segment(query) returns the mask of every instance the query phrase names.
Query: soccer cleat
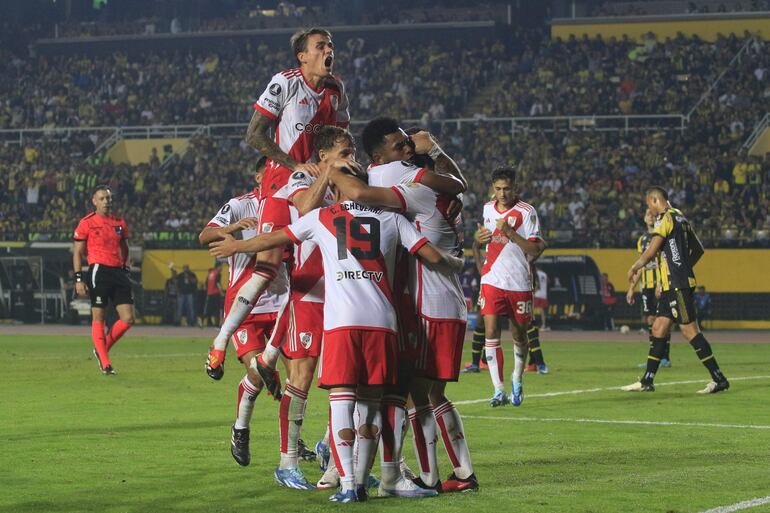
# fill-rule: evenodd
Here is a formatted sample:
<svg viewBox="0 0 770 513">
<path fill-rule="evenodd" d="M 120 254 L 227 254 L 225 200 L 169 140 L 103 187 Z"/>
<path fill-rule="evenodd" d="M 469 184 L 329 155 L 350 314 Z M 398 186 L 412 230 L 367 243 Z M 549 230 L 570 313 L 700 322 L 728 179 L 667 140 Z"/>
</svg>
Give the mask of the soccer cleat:
<svg viewBox="0 0 770 513">
<path fill-rule="evenodd" d="M 331 455 L 329 446 L 321 440 L 316 443 L 315 448 L 315 452 L 318 458 L 320 470 L 322 471 L 326 471 L 328 466 Z"/>
<path fill-rule="evenodd" d="M 549 367 L 545 363 L 537 366 L 537 373 L 545 375 L 545 374 L 549 374 Z"/>
<path fill-rule="evenodd" d="M 358 502 L 358 498 L 355 490 L 349 490 L 345 492 L 339 490 L 328 499 L 332 502 L 345 503 Z"/>
<path fill-rule="evenodd" d="M 277 370 L 270 367 L 265 363 L 262 357 L 262 353 L 259 353 L 256 358 L 257 363 L 256 368 L 269 394 L 272 395 L 275 400 L 280 400 L 282 395 L 281 388 L 280 374 Z"/>
<path fill-rule="evenodd" d="M 402 476 L 392 485 L 386 486 L 382 483 L 380 483 L 378 491 L 378 496 L 383 497 L 425 498 L 437 496 L 439 492 L 433 488 L 424 488 L 419 486 L 410 479 L 407 479 Z"/>
<path fill-rule="evenodd" d="M 367 483 L 367 488 L 378 488 L 380 484 L 380 480 L 375 476 L 371 474 L 368 476 Z"/>
<path fill-rule="evenodd" d="M 337 488 L 340 483 L 339 474 L 335 466 L 332 463 L 326 470 L 316 485 L 317 489 L 325 490 L 330 489 Z"/>
<path fill-rule="evenodd" d="M 116 373 L 115 372 L 111 365 L 108 365 L 106 369 L 103 365 L 98 354 L 98 353 L 95 348 L 92 351 L 93 355 L 95 358 L 99 367 L 100 372 L 105 375 L 113 375 Z"/>
<path fill-rule="evenodd" d="M 496 407 L 503 406 L 509 403 L 509 399 L 506 393 L 501 390 L 497 390 L 493 396 L 490 400 L 489 403 L 491 407 Z"/>
<path fill-rule="evenodd" d="M 466 373 L 478 373 L 481 371 L 480 370 L 479 366 L 469 362 L 464 365 L 463 372 Z"/>
<path fill-rule="evenodd" d="M 207 358 L 205 365 L 205 369 L 208 376 L 212 379 L 217 380 L 221 380 L 224 374 L 224 369 L 225 351 L 217 350 L 212 347 L 209 352 Z"/>
<path fill-rule="evenodd" d="M 488 365 L 484 359 L 482 359 L 479 364 L 479 367 L 481 371 L 486 371 L 489 369 Z"/>
<path fill-rule="evenodd" d="M 530 364 L 526 366 L 524 370 L 526 372 L 537 372 L 538 368 L 539 367 L 535 364 Z"/>
<path fill-rule="evenodd" d="M 475 491 L 479 490 L 479 484 L 477 479 L 475 473 L 464 479 L 458 478 L 454 472 L 442 483 L 442 492 L 445 493 Z"/>
<path fill-rule="evenodd" d="M 720 392 L 728 390 L 730 386 L 729 381 L 726 380 L 718 382 L 711 382 L 703 389 L 696 392 L 699 394 L 711 394 Z"/>
<path fill-rule="evenodd" d="M 661 359 L 659 367 L 660 368 L 670 368 L 672 365 L 670 360 L 665 358 Z"/>
<path fill-rule="evenodd" d="M 436 481 L 436 484 L 432 486 L 427 485 L 421 478 L 422 477 L 418 477 L 412 480 L 413 484 L 425 490 L 431 490 L 436 492 L 437 494 L 442 493 L 443 489 L 442 488 L 442 483 L 440 479 Z"/>
<path fill-rule="evenodd" d="M 357 502 L 364 502 L 368 501 L 369 497 L 368 489 L 366 486 L 362 485 L 358 485 L 356 488 L 356 494 Z"/>
<path fill-rule="evenodd" d="M 280 467 L 276 467 L 274 474 L 275 481 L 280 485 L 299 490 L 313 490 L 317 488 L 310 483 L 309 483 L 300 469 L 298 468 L 280 469 Z"/>
<path fill-rule="evenodd" d="M 101 370 L 104 375 L 116 375 L 116 371 L 114 369 L 111 365 L 108 365 L 108 366 Z"/>
<path fill-rule="evenodd" d="M 240 429 L 236 429 L 234 425 L 231 428 L 231 454 L 237 463 L 242 466 L 248 466 L 250 462 L 249 437 L 250 432 L 248 428 Z"/>
<path fill-rule="evenodd" d="M 305 441 L 300 438 L 298 441 L 298 454 L 300 459 L 304 461 L 310 462 L 315 461 L 317 456 L 316 453 L 306 447 Z"/>
<path fill-rule="evenodd" d="M 621 389 L 622 391 L 631 392 L 654 392 L 655 388 L 652 383 L 648 384 L 643 384 L 639 381 L 623 387 Z"/>
<path fill-rule="evenodd" d="M 404 458 L 402 457 L 399 464 L 401 474 L 404 478 L 408 480 L 412 480 L 418 477 L 409 467 L 406 463 Z"/>
<path fill-rule="evenodd" d="M 512 381 L 512 391 L 510 400 L 513 406 L 517 407 L 521 405 L 523 401 L 523 387 L 521 381 Z"/>
</svg>

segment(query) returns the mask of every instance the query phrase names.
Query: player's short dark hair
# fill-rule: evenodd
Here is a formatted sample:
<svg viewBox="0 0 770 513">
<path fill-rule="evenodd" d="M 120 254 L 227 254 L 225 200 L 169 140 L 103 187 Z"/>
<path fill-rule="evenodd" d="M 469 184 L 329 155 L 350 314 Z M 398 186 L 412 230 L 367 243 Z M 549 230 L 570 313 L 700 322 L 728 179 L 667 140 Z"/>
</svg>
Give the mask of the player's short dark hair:
<svg viewBox="0 0 770 513">
<path fill-rule="evenodd" d="M 398 121 L 392 118 L 385 117 L 381 117 L 371 120 L 364 128 L 362 134 L 362 141 L 364 150 L 371 159 L 373 159 L 373 154 L 381 145 L 387 135 L 398 132 L 400 128 Z"/>
<path fill-rule="evenodd" d="M 660 195 L 664 200 L 668 201 L 668 193 L 664 187 L 658 186 L 650 186 L 646 191 L 646 196 L 655 195 Z"/>
<path fill-rule="evenodd" d="M 511 184 L 515 183 L 516 173 L 514 168 L 510 167 L 497 167 L 492 173 L 492 181 L 493 183 L 498 180 L 510 180 Z"/>
<path fill-rule="evenodd" d="M 262 172 L 265 169 L 268 158 L 267 157 L 263 155 L 258 160 L 255 165 L 255 174 Z"/>
<path fill-rule="evenodd" d="M 326 125 L 321 127 L 314 140 L 314 150 L 316 154 L 321 150 L 330 150 L 339 140 L 348 140 L 351 144 L 355 144 L 353 138 L 349 131 L 340 127 L 330 125 Z"/>
<path fill-rule="evenodd" d="M 94 187 L 92 194 L 92 198 L 97 192 L 102 191 L 106 191 L 111 192 L 111 189 L 109 185 L 105 184 L 99 184 Z"/>
<path fill-rule="evenodd" d="M 328 30 L 318 27 L 311 27 L 313 28 L 299 30 L 292 35 L 290 39 L 290 43 L 295 59 L 299 53 L 306 52 L 308 39 L 312 35 L 320 35 L 325 36 L 331 39 L 331 34 Z"/>
</svg>

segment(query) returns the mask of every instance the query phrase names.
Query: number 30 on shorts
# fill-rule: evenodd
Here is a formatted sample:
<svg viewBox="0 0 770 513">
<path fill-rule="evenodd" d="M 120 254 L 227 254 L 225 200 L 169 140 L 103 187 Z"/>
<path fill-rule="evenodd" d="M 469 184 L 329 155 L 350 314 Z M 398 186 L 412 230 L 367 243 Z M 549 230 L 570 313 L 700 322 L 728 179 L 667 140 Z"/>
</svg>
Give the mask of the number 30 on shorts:
<svg viewBox="0 0 770 513">
<path fill-rule="evenodd" d="M 516 314 L 522 315 L 527 314 L 532 314 L 532 301 L 517 301 L 516 304 Z"/>
</svg>

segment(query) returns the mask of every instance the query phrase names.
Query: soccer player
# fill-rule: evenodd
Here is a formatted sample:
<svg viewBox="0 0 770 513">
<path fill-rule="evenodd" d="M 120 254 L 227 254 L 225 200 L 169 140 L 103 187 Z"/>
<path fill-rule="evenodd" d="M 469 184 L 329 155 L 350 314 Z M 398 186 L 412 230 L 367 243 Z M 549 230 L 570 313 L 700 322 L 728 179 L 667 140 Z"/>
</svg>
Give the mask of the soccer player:
<svg viewBox="0 0 770 513">
<path fill-rule="evenodd" d="M 250 434 L 249 426 L 256 400 L 263 386 L 257 371 L 251 367 L 251 360 L 265 348 L 266 339 L 274 329 L 278 311 L 287 299 L 286 274 L 284 269 L 279 276 L 251 307 L 249 314 L 238 326 L 231 338 L 237 356 L 246 369 L 246 374 L 237 386 L 236 419 L 231 429 L 231 454 L 242 467 L 250 464 L 249 438 Z M 200 244 L 206 244 L 232 235 L 248 240 L 256 235 L 257 215 L 262 203 L 259 193 L 265 158 L 257 163 L 255 175 L 256 186 L 252 192 L 231 199 L 223 205 L 199 235 Z M 233 307 L 239 287 L 250 278 L 257 255 L 246 253 L 229 257 L 229 275 L 225 298 L 224 310 L 226 315 Z M 223 371 L 224 361 L 217 367 Z"/>
<path fill-rule="evenodd" d="M 628 278 L 631 283 L 638 272 L 661 251 L 660 274 L 662 294 L 658 302 L 656 316 L 652 329 L 652 342 L 648 356 L 646 372 L 639 381 L 623 388 L 624 391 L 655 391 L 653 381 L 665 350 L 666 336 L 675 321 L 683 335 L 687 339 L 710 374 L 712 381 L 697 393 L 706 394 L 729 390 L 729 382 L 723 374 L 712 352 L 711 346 L 699 329 L 693 297 L 693 290 L 696 284 L 693 268 L 704 253 L 703 246 L 683 213 L 669 204 L 667 191 L 661 187 L 653 186 L 646 191 L 646 202 L 649 209 L 657 218 L 652 239 L 647 248 L 628 271 Z"/>
<path fill-rule="evenodd" d="M 425 267 L 418 259 L 410 262 L 409 288 L 418 316 L 414 377 L 409 388 L 410 402 L 409 418 L 413 429 L 415 449 L 420 465 L 420 477 L 414 481 L 421 488 L 443 492 L 464 491 L 478 488 L 478 482 L 473 471 L 461 417 L 445 393 L 446 382 L 458 380 L 467 319 L 467 309 L 463 292 L 457 276 L 446 276 Z M 397 205 L 414 216 L 416 227 L 435 245 L 445 252 L 461 253 L 462 248 L 458 217 L 449 213 L 452 196 L 464 192 L 468 184 L 454 161 L 446 155 L 432 136 L 424 131 L 408 136 L 392 118 L 378 118 L 367 124 L 362 135 L 364 147 L 372 162 L 369 172 L 369 184 L 378 187 L 363 188 L 369 196 L 361 201 L 390 206 Z M 381 493 L 396 495 L 420 492 L 399 489 L 400 442 L 383 439 Z M 439 431 L 454 470 L 443 483 L 439 480 L 435 441 Z M 388 394 L 384 415 L 395 423 L 397 429 L 400 424 L 399 414 L 403 412 L 403 399 L 395 392 Z M 436 174 L 426 167 L 419 168 L 407 161 L 426 155 L 432 159 Z M 391 451 L 389 446 L 392 441 L 399 445 Z"/>
<path fill-rule="evenodd" d="M 437 250 L 403 216 L 354 202 L 337 190 L 337 204 L 310 212 L 282 230 L 263 234 L 249 241 L 239 241 L 229 238 L 222 242 L 212 244 L 212 254 L 223 256 L 238 251 L 262 251 L 292 242 L 299 244 L 307 240 L 314 241 L 320 248 L 323 260 L 325 287 L 324 318 L 324 340 L 318 379 L 319 386 L 330 390 L 330 440 L 333 454 L 340 476 L 340 490 L 329 499 L 338 503 L 367 500 L 366 484 L 383 426 L 380 411 L 380 401 L 384 386 L 396 384 L 397 343 L 396 336 L 397 325 L 393 292 L 393 278 L 396 250 L 399 245 L 448 274 L 459 271 L 463 261 Z M 358 448 L 354 461 L 353 445 L 357 442 Z M 358 426 L 354 422 L 354 410 L 358 416 Z"/>
<path fill-rule="evenodd" d="M 74 232 L 73 255 L 73 268 L 76 281 L 75 288 L 77 296 L 84 297 L 87 289 L 91 299 L 93 351 L 101 372 L 105 375 L 115 375 L 109 356 L 109 351 L 130 328 L 134 323 L 133 295 L 128 275 L 127 261 L 129 252 L 127 240 L 129 236 L 127 222 L 122 218 L 112 215 L 112 193 L 107 185 L 98 185 L 94 190 L 91 201 L 96 210 L 81 219 Z M 105 335 L 105 312 L 109 302 L 115 306 L 119 318 Z M 87 255 L 88 271 L 84 274 L 82 270 L 84 251 Z"/>
<path fill-rule="evenodd" d="M 545 361 L 539 339 L 539 333 L 541 329 L 545 331 L 548 330 L 545 319 L 548 306 L 547 293 L 548 276 L 545 272 L 535 267 L 533 262 L 531 266 L 531 272 L 533 280 L 534 314 L 527 331 L 529 354 L 529 364 L 524 371 L 529 372 L 536 372 L 539 374 L 549 374 L 549 369 Z M 540 316 L 541 324 L 538 328 L 535 316 Z"/>
<path fill-rule="evenodd" d="M 521 200 L 516 193 L 515 171 L 511 168 L 497 168 L 492 175 L 494 199 L 486 204 L 483 211 L 484 223 L 475 235 L 479 243 L 486 244 L 486 258 L 481 275 L 481 312 L 484 317 L 486 357 L 495 392 L 490 402 L 491 407 L 503 406 L 509 402 L 518 407 L 523 401 L 522 377 L 528 348 L 527 329 L 531 320 L 532 308 L 532 281 L 530 263 L 540 256 L 545 247 L 540 231 L 539 222 L 535 208 Z M 503 374 L 503 353 L 500 339 L 501 331 L 497 320 L 500 315 L 508 316 L 511 322 L 514 345 L 514 368 L 512 374 L 512 392 L 510 398 L 505 394 Z"/>
<path fill-rule="evenodd" d="M 280 446 L 280 464 L 275 470 L 275 479 L 279 484 L 295 489 L 309 490 L 317 488 L 308 482 L 298 465 L 299 453 L 299 442 L 308 393 L 312 382 L 321 348 L 323 333 L 324 272 L 321 251 L 315 241 L 307 240 L 294 247 L 294 261 L 290 281 L 290 292 L 288 308 L 288 328 L 282 351 L 289 360 L 288 364 L 291 380 L 282 396 L 279 414 Z M 352 135 L 345 129 L 333 126 L 324 126 L 319 131 L 314 142 L 314 155 L 322 174 L 317 178 L 303 171 L 295 171 L 288 180 L 288 198 L 292 205 L 292 216 L 293 222 L 314 209 L 335 204 L 335 196 L 329 185 L 329 174 L 332 168 L 331 163 L 354 158 L 355 148 Z M 260 358 L 263 364 L 273 369 L 281 337 L 273 337 L 269 346 Z M 322 479 L 318 486 L 325 487 Z"/>
<path fill-rule="evenodd" d="M 659 290 L 659 261 L 661 257 L 657 256 L 646 264 L 644 268 L 639 270 L 630 283 L 626 296 L 626 300 L 629 305 L 633 305 L 635 301 L 634 292 L 637 283 L 640 283 L 642 302 L 642 315 L 652 345 L 652 328 L 656 315 Z M 640 255 L 644 253 L 652 240 L 655 227 L 655 217 L 648 208 L 645 213 L 644 220 L 648 230 L 640 236 L 637 243 L 637 250 Z M 659 367 L 670 367 L 670 332 L 667 331 L 665 348 L 660 362 Z M 646 363 L 640 364 L 640 368 L 646 368 Z"/>
<path fill-rule="evenodd" d="M 349 123 L 348 102 L 343 83 L 332 74 L 334 59 L 334 46 L 329 32 L 318 27 L 295 33 L 289 42 L 299 67 L 276 73 L 254 106 L 255 111 L 246 134 L 246 141 L 268 158 L 261 194 L 264 203 L 259 216 L 258 231 L 267 233 L 287 225 L 291 222 L 287 186 L 290 175 L 298 170 L 317 176 L 320 171 L 317 164 L 306 162 L 312 157 L 313 141 L 321 126 L 332 125 L 346 127 Z M 250 306 L 268 287 L 279 271 L 282 260 L 289 259 L 285 248 L 276 248 L 258 254 L 253 274 L 241 287 L 238 296 L 213 343 L 206 366 L 209 374 L 216 374 L 229 338 L 250 310 Z M 268 391 L 275 394 L 281 382 L 273 377 L 265 381 Z M 269 131 L 275 129 L 275 140 L 271 139 Z"/>
</svg>

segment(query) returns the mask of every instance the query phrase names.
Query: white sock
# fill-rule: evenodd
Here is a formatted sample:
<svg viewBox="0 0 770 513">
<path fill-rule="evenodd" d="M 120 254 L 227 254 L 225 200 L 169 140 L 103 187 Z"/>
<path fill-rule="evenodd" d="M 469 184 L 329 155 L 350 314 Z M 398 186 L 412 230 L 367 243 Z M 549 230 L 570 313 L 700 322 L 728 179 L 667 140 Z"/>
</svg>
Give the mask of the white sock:
<svg viewBox="0 0 770 513">
<path fill-rule="evenodd" d="M 429 486 L 434 486 L 437 482 L 439 478 L 437 462 L 436 439 L 437 441 L 437 425 L 431 405 L 426 405 L 418 408 L 409 410 L 409 417 L 413 432 L 413 440 L 415 452 L 417 456 L 420 469 L 420 476 L 423 482 Z"/>
<path fill-rule="evenodd" d="M 357 428 L 357 449 L 355 457 L 355 479 L 356 485 L 366 485 L 376 453 L 380 438 L 382 427 L 382 419 L 380 409 L 380 401 L 375 399 L 367 398 L 359 398 L 356 403 L 356 410 L 358 414 Z"/>
<path fill-rule="evenodd" d="M 304 417 L 305 409 L 307 401 L 307 393 L 288 384 L 281 400 L 279 413 L 281 446 L 280 469 L 294 468 L 298 468 L 298 442 L 301 432 L 302 421 Z"/>
<path fill-rule="evenodd" d="M 450 401 L 446 401 L 435 408 L 434 413 L 449 458 L 454 468 L 455 475 L 460 479 L 464 479 L 470 476 L 473 472 L 469 450 L 465 436 L 463 423 L 459 413 Z"/>
<path fill-rule="evenodd" d="M 239 429 L 248 428 L 250 423 L 255 404 L 256 399 L 259 393 L 256 387 L 249 381 L 248 376 L 244 376 L 238 386 L 237 415 L 234 428 Z"/>
<path fill-rule="evenodd" d="M 397 395 L 385 395 L 380 404 L 382 429 L 380 454 L 381 468 L 381 481 L 387 485 L 394 485 L 401 476 L 400 465 L 404 436 L 406 429 L 406 412 L 404 399 Z"/>
<path fill-rule="evenodd" d="M 340 477 L 340 485 L 343 492 L 354 489 L 353 447 L 355 440 L 355 433 L 353 419 L 356 397 L 354 393 L 347 392 L 329 393 L 330 409 L 330 446 Z"/>
<path fill-rule="evenodd" d="M 500 339 L 485 339 L 485 351 L 486 359 L 493 385 L 496 390 L 504 390 L 503 369 L 504 359 Z"/>
<path fill-rule="evenodd" d="M 255 301 L 264 291 L 269 285 L 274 278 L 276 273 L 272 268 L 263 266 L 258 266 L 244 285 L 242 285 L 213 343 L 214 349 L 223 351 L 226 350 L 227 342 L 246 317 L 248 316 L 252 309 Z"/>
<path fill-rule="evenodd" d="M 512 373 L 512 381 L 521 382 L 522 380 L 525 363 L 527 355 L 527 350 L 526 346 L 522 351 L 518 345 L 514 345 L 514 369 Z"/>
</svg>

